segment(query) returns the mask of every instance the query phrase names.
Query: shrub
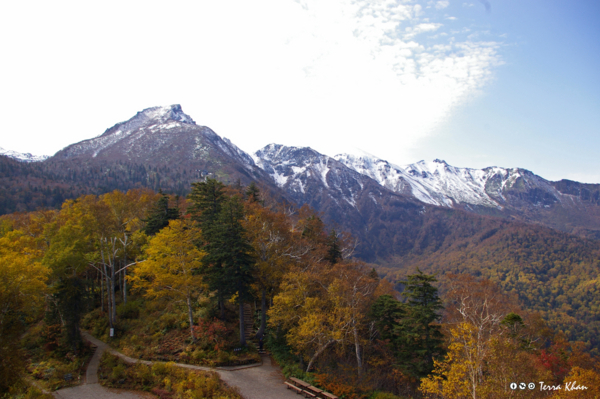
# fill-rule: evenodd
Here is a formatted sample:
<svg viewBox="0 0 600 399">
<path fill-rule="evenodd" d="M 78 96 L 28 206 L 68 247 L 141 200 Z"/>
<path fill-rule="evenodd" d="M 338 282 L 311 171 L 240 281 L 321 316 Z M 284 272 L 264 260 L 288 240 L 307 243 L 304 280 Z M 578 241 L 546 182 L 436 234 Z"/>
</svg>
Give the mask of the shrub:
<svg viewBox="0 0 600 399">
<path fill-rule="evenodd" d="M 121 319 L 133 319 L 138 318 L 140 313 L 140 309 L 142 305 L 142 302 L 138 300 L 134 301 L 130 301 L 126 303 L 122 303 L 118 305 L 116 309 L 118 317 Z"/>
<path fill-rule="evenodd" d="M 173 329 L 176 328 L 179 320 L 179 318 L 176 314 L 170 313 L 166 313 L 160 317 L 158 321 L 158 325 L 157 328 L 158 330 L 163 332 L 163 333 Z"/>
<path fill-rule="evenodd" d="M 121 380 L 125 375 L 125 365 L 121 364 L 118 365 L 112 369 L 111 377 L 115 380 Z"/>
<path fill-rule="evenodd" d="M 101 375 L 108 376 L 101 379 L 101 384 L 111 387 L 116 387 L 131 389 L 143 389 L 152 392 L 160 398 L 169 399 L 173 398 L 180 399 L 212 398 L 227 399 L 241 399 L 240 395 L 235 391 L 221 383 L 216 373 L 210 372 L 203 372 L 184 369 L 176 366 L 172 363 L 155 362 L 151 367 L 139 362 L 133 366 L 126 366 L 124 362 L 115 356 L 105 352 L 101 360 Z M 123 367 L 124 373 L 121 384 L 115 379 L 114 370 L 106 369 L 110 364 L 114 367 Z"/>
</svg>

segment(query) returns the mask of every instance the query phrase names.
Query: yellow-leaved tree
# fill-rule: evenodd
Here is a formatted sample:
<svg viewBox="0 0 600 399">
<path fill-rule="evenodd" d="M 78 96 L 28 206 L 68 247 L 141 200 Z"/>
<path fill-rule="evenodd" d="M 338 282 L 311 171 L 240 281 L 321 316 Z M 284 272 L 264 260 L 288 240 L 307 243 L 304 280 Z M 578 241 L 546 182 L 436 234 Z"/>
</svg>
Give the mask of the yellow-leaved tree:
<svg viewBox="0 0 600 399">
<path fill-rule="evenodd" d="M 138 263 L 131 275 L 127 276 L 128 280 L 134 285 L 134 289 L 145 291 L 145 296 L 151 298 L 169 298 L 175 301 L 181 301 L 187 305 L 191 338 L 195 342 L 193 314 L 193 299 L 207 289 L 201 275 L 194 272 L 201 267 L 201 261 L 205 254 L 196 248 L 194 243 L 198 241 L 200 232 L 191 222 L 184 220 L 171 220 L 168 227 L 164 228 L 152 238 L 146 251 L 149 259 Z"/>
<path fill-rule="evenodd" d="M 0 392 L 5 392 L 20 378 L 20 374 L 23 369 L 22 359 L 19 354 L 18 345 L 19 337 L 23 330 L 23 320 L 30 320 L 43 305 L 44 295 L 47 291 L 46 281 L 50 271 L 40 263 L 39 259 L 42 253 L 38 249 L 34 238 L 18 230 L 8 232 L 0 238 Z"/>
<path fill-rule="evenodd" d="M 451 342 L 444 360 L 434 360 L 434 370 L 428 377 L 421 380 L 421 385 L 420 389 L 426 396 L 431 395 L 450 399 L 471 398 L 476 398 L 479 374 L 476 371 L 481 360 L 475 344 L 475 329 L 473 325 L 465 322 L 460 324 L 454 328 L 450 328 Z"/>
<path fill-rule="evenodd" d="M 559 399 L 592 398 L 600 398 L 600 372 L 597 370 L 585 369 L 575 366 L 570 373 L 565 379 L 560 391 L 556 393 L 555 398 Z"/>
</svg>

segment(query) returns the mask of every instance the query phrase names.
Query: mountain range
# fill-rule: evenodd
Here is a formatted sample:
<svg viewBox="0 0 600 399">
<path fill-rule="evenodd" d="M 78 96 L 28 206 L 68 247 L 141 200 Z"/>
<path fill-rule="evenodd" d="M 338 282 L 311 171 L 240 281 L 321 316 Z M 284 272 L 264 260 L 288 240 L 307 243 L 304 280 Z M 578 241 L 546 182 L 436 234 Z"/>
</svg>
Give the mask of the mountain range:
<svg viewBox="0 0 600 399">
<path fill-rule="evenodd" d="M 525 169 L 492 167 L 481 169 L 457 168 L 439 160 L 399 166 L 365 153 L 328 156 L 309 148 L 271 144 L 250 155 L 207 127 L 199 125 L 177 105 L 144 109 L 127 121 L 116 124 L 97 137 L 70 145 L 44 160 L 9 152 L 0 155 L 0 213 L 32 210 L 38 207 L 58 207 L 65 199 L 91 193 L 99 194 L 117 189 L 144 187 L 182 195 L 188 193 L 191 183 L 212 176 L 226 183 L 246 185 L 253 181 L 276 198 L 298 206 L 308 204 L 316 210 L 329 227 L 350 232 L 357 240 L 355 255 L 365 261 L 377 264 L 381 273 L 398 280 L 418 266 L 426 272 L 441 273 L 446 271 L 467 272 L 491 278 L 508 291 L 516 293 L 529 308 L 541 311 L 561 329 L 600 348 L 600 323 L 600 303 L 587 303 L 589 295 L 600 293 L 600 185 L 580 183 L 568 180 L 548 181 Z M 531 281 L 531 290 L 523 281 Z"/>
<path fill-rule="evenodd" d="M 366 153 L 358 154 L 340 154 L 330 158 L 311 149 L 271 144 L 253 154 L 247 154 L 225 138 L 221 138 L 209 128 L 197 125 L 192 118 L 183 112 L 180 105 L 146 108 L 127 121 L 116 124 L 98 137 L 70 145 L 51 157 L 23 154 L 0 149 L 0 154 L 25 162 L 43 162 L 58 175 L 64 174 L 60 169 L 73 170 L 73 166 L 87 170 L 103 166 L 107 168 L 99 175 L 126 170 L 127 166 L 162 167 L 166 172 L 147 172 L 136 181 L 141 185 L 185 192 L 189 182 L 209 174 L 227 182 L 239 180 L 245 183 L 255 180 L 272 187 L 277 186 L 298 203 L 318 204 L 315 188 L 327 193 L 326 197 L 344 201 L 355 207 L 356 197 L 368 179 L 386 190 L 425 204 L 464 210 L 478 214 L 496 216 L 542 224 L 563 231 L 591 238 L 600 238 L 600 184 L 584 184 L 568 180 L 548 181 L 525 169 L 493 167 L 478 169 L 454 167 L 441 160 L 399 166 Z M 173 171 L 180 175 L 175 182 L 169 176 Z M 327 178 L 341 180 L 330 187 Z M 360 189 L 351 187 L 360 180 Z M 371 181 L 367 189 L 374 187 Z"/>
</svg>

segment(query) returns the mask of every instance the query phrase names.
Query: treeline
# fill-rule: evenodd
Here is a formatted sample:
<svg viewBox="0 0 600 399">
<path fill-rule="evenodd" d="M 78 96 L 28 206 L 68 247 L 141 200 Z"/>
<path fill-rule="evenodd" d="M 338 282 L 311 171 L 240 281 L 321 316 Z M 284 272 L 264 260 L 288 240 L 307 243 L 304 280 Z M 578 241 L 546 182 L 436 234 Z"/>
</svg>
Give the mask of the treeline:
<svg viewBox="0 0 600 399">
<path fill-rule="evenodd" d="M 250 350 L 247 340 L 247 304 L 258 303 L 257 328 L 249 338 L 268 346 L 285 371 L 347 398 L 439 397 L 450 398 L 477 397 L 486 398 L 507 397 L 515 393 L 509 386 L 511 381 L 544 381 L 551 386 L 576 381 L 598 390 L 598 361 L 586 353 L 586 343 L 571 343 L 551 331 L 537 314 L 523 310 L 515 299 L 489 280 L 464 274 L 444 275 L 443 296 L 439 297 L 436 278 L 413 267 L 399 282 L 400 294 L 369 265 L 351 258 L 357 242 L 346 234 L 327 228 L 318 215 L 306 206 L 299 209 L 285 208 L 254 185 L 229 187 L 212 178 L 193 185 L 187 199 L 142 189 L 85 196 L 65 202 L 61 209 L 7 215 L 0 218 L 0 286 L 2 358 L 0 389 L 5 390 L 17 381 L 24 366 L 17 343 L 25 324 L 43 317 L 52 344 L 47 349 L 64 354 L 79 352 L 81 318 L 109 320 L 107 326 L 117 337 L 130 335 L 131 319 L 146 317 L 139 307 L 139 297 L 148 302 L 148 312 L 158 316 L 144 327 L 148 341 L 129 336 L 127 352 L 134 356 L 144 349 L 141 341 L 156 344 L 174 336 L 169 331 L 184 330 L 189 340 L 176 349 L 179 359 L 221 358 L 236 349 Z M 538 389 L 520 393 L 527 397 L 548 396 Z M 164 325 L 165 311 L 181 314 Z M 108 333 L 99 323 L 99 335 Z M 237 324 L 236 335 L 227 334 Z M 490 232 L 482 241 L 494 238 Z"/>
</svg>

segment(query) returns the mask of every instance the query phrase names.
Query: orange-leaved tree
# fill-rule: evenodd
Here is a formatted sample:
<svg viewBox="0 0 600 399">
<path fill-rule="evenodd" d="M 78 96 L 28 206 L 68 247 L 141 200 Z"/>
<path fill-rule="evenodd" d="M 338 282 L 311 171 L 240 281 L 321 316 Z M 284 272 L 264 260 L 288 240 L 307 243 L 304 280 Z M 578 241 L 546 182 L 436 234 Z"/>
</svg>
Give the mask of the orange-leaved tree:
<svg viewBox="0 0 600 399">
<path fill-rule="evenodd" d="M 299 234 L 292 231 L 290 219 L 282 212 L 266 208 L 256 201 L 247 201 L 245 209 L 245 217 L 242 223 L 247 233 L 247 237 L 252 249 L 256 261 L 254 272 L 255 290 L 260 293 L 261 301 L 261 322 L 260 327 L 256 335 L 259 339 L 263 337 L 266 327 L 267 296 L 272 297 L 277 294 L 284 274 L 288 272 L 291 266 L 299 261 L 305 251 L 298 243 Z M 256 195 L 256 187 L 250 194 Z M 250 195 L 250 199 L 255 197 Z"/>
</svg>

